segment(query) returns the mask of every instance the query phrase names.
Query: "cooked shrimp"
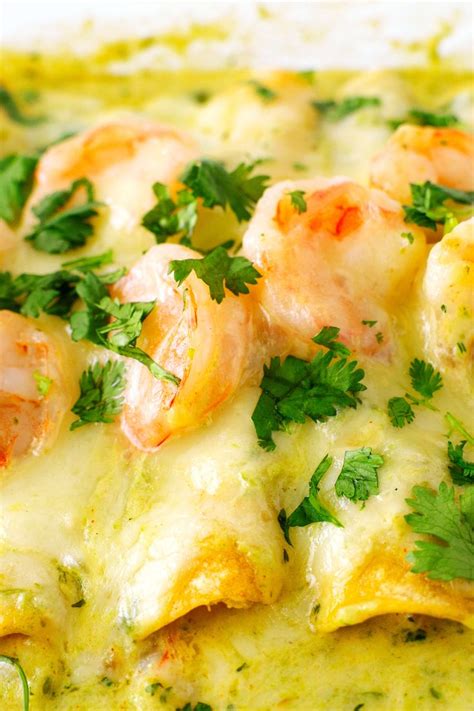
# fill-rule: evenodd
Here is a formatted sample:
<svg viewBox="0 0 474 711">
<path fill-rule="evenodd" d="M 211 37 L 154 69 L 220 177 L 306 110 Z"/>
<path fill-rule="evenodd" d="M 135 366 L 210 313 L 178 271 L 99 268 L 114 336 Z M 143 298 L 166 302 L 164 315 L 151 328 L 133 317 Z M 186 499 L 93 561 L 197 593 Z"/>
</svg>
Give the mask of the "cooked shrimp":
<svg viewBox="0 0 474 711">
<path fill-rule="evenodd" d="M 373 186 L 384 191 L 393 198 L 403 203 L 411 202 L 410 183 L 421 183 L 429 181 L 445 186 L 462 190 L 474 190 L 474 137 L 468 133 L 454 128 L 438 128 L 407 125 L 402 125 L 393 134 L 386 145 L 372 161 L 371 174 L 371 182 Z"/>
<path fill-rule="evenodd" d="M 474 363 L 474 218 L 471 218 L 444 236 L 442 240 L 433 247 L 429 257 L 423 283 L 423 287 L 426 342 L 430 357 L 443 371 L 447 368 L 460 373 L 465 382 L 465 370 L 461 365 L 465 364 L 472 370 Z"/>
<path fill-rule="evenodd" d="M 312 180 L 280 183 L 267 190 L 258 205 L 243 241 L 243 252 L 263 275 L 255 291 L 271 321 L 289 337 L 291 346 L 307 342 L 325 325 L 335 325 L 341 329 L 341 337 L 353 348 L 373 354 L 388 347 L 389 333 L 387 312 L 406 294 L 425 255 L 425 238 L 418 228 L 411 230 L 413 237 L 411 245 L 401 234 L 407 231 L 400 206 L 381 192 L 364 188 L 345 178 L 317 178 Z M 293 191 L 303 191 L 308 209 L 299 213 L 288 194 Z M 374 329 L 362 324 L 364 320 L 376 321 Z"/>
<path fill-rule="evenodd" d="M 0 467 L 6 466 L 12 457 L 31 451 L 36 454 L 56 433 L 67 406 L 64 391 L 59 355 L 52 340 L 39 330 L 27 318 L 8 311 L 0 311 Z"/>
<path fill-rule="evenodd" d="M 252 339 L 251 307 L 249 299 L 228 294 L 220 305 L 211 300 L 207 286 L 192 273 L 180 287 L 168 272 L 170 260 L 200 257 L 195 251 L 179 245 L 164 244 L 151 248 L 113 288 L 113 295 L 123 302 L 157 300 L 156 307 L 145 321 L 138 345 L 159 363 L 181 379 L 179 386 L 155 379 L 144 366 L 135 362 L 130 365 L 122 421 L 123 430 L 134 445 L 146 450 L 155 449 L 171 435 L 199 424 L 221 403 L 233 393 L 241 379 L 246 366 L 248 349 Z"/>
<path fill-rule="evenodd" d="M 38 163 L 36 174 L 36 186 L 27 204 L 30 208 L 51 192 L 69 187 L 73 180 L 83 177 L 90 179 L 94 186 L 96 199 L 104 203 L 108 208 L 98 220 L 96 232 L 105 236 L 106 245 L 113 247 L 118 238 L 133 243 L 128 246 L 139 253 L 153 242 L 152 234 L 139 227 L 143 216 L 153 205 L 155 200 L 152 190 L 153 183 L 160 182 L 173 186 L 187 162 L 196 157 L 196 148 L 192 140 L 177 130 L 139 119 L 109 121 L 49 148 Z M 141 240 L 130 240 L 129 232 L 138 227 L 143 232 Z M 36 220 L 26 209 L 27 218 L 25 229 Z"/>
</svg>

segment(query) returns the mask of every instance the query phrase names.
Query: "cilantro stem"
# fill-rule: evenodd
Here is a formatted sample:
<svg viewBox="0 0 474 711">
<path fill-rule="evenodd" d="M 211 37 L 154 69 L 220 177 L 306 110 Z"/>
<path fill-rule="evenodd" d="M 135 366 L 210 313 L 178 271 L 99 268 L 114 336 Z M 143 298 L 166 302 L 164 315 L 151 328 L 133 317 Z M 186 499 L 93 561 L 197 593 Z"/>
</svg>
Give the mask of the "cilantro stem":
<svg viewBox="0 0 474 711">
<path fill-rule="evenodd" d="M 15 668 L 17 672 L 20 679 L 22 688 L 23 696 L 23 711 L 29 711 L 30 690 L 26 674 L 17 659 L 4 655 L 0 655 L 0 663 L 5 663 Z"/>
<path fill-rule="evenodd" d="M 444 416 L 447 422 L 451 429 L 448 436 L 450 436 L 453 430 L 458 431 L 466 440 L 470 445 L 474 446 L 474 436 L 470 435 L 461 422 L 451 412 L 447 411 Z"/>
</svg>

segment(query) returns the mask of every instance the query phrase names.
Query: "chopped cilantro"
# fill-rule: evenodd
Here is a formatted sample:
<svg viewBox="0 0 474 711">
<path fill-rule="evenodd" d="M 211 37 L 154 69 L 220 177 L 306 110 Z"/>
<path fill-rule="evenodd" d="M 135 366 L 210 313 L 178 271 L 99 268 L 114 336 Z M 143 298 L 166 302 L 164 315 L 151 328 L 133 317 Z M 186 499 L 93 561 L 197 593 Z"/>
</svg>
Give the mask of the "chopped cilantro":
<svg viewBox="0 0 474 711">
<path fill-rule="evenodd" d="M 465 346 L 464 342 L 458 342 L 457 345 L 459 352 L 462 354 L 467 352 L 466 346 Z"/>
<path fill-rule="evenodd" d="M 163 243 L 171 236 L 179 235 L 181 243 L 190 245 L 191 239 L 197 220 L 197 202 L 192 192 L 186 189 L 180 190 L 177 194 L 175 201 L 171 198 L 168 186 L 156 181 L 153 186 L 153 191 L 157 199 L 157 204 L 143 216 L 142 225 L 154 234 L 157 243 Z"/>
<path fill-rule="evenodd" d="M 377 343 L 381 344 L 383 342 L 384 338 L 384 337 L 382 332 L 377 332 L 375 335 L 375 336 Z"/>
<path fill-rule="evenodd" d="M 449 113 L 436 113 L 414 108 L 410 110 L 404 119 L 396 120 L 390 122 L 393 126 L 395 128 L 404 123 L 414 124 L 422 126 L 445 127 L 450 127 L 459 125 L 460 121 L 456 115 Z"/>
<path fill-rule="evenodd" d="M 325 327 L 313 340 L 321 345 L 323 341 L 329 351 L 319 351 L 311 362 L 289 355 L 283 362 L 279 357 L 272 358 L 269 366 L 264 365 L 264 375 L 260 385 L 262 392 L 252 415 L 252 419 L 258 436 L 258 444 L 269 452 L 275 449 L 272 432 L 287 430 L 290 422 L 305 423 L 307 416 L 316 422 L 336 415 L 339 410 L 347 407 L 356 408 L 358 403 L 358 393 L 367 388 L 361 382 L 365 374 L 356 361 L 347 359 L 344 345 L 333 340 L 333 335 L 338 329 L 332 331 L 332 327 Z"/>
<path fill-rule="evenodd" d="M 80 379 L 80 396 L 71 409 L 74 414 L 79 418 L 71 424 L 70 429 L 74 430 L 87 424 L 99 422 L 108 423 L 114 422 L 116 416 L 121 411 L 123 404 L 123 392 L 125 387 L 124 366 L 122 362 L 109 360 L 104 365 L 96 363 L 83 372 Z"/>
<path fill-rule="evenodd" d="M 76 288 L 77 294 L 83 299 L 86 309 L 75 311 L 70 315 L 71 335 L 72 339 L 76 341 L 84 339 L 108 349 L 119 355 L 137 360 L 147 367 L 156 378 L 166 380 L 176 385 L 180 382 L 178 378 L 155 362 L 148 354 L 136 346 L 136 341 L 141 332 L 143 321 L 153 308 L 154 302 L 135 302 L 120 304 L 111 299 L 102 279 L 92 272 L 87 272 Z M 114 319 L 111 323 L 110 316 Z"/>
<path fill-rule="evenodd" d="M 263 101 L 267 102 L 271 102 L 277 98 L 277 93 L 271 89 L 267 86 L 255 80 L 250 80 L 249 84 L 254 87 L 256 93 Z"/>
<path fill-rule="evenodd" d="M 33 377 L 35 381 L 38 393 L 43 397 L 47 395 L 53 382 L 52 379 L 47 376 L 42 374 L 38 371 L 33 372 Z"/>
<path fill-rule="evenodd" d="M 193 708 L 192 703 L 188 702 L 181 708 L 177 708 L 176 711 L 212 711 L 212 707 L 209 705 L 205 703 L 201 702 L 198 702 Z"/>
<path fill-rule="evenodd" d="M 83 597 L 76 602 L 71 605 L 72 608 L 79 608 L 83 607 L 86 603 L 86 601 Z"/>
<path fill-rule="evenodd" d="M 437 390 L 442 389 L 443 383 L 441 374 L 429 363 L 419 359 L 414 359 L 410 364 L 409 372 L 413 388 L 423 397 L 418 398 L 406 392 L 405 397 L 393 397 L 388 402 L 388 412 L 392 425 L 399 428 L 414 421 L 415 413 L 411 405 L 423 406 L 435 409 L 429 402 Z"/>
<path fill-rule="evenodd" d="M 449 469 L 453 482 L 460 486 L 474 484 L 474 462 L 464 459 L 464 448 L 467 443 L 465 439 L 455 446 L 451 441 L 448 441 L 448 457 L 450 461 Z"/>
<path fill-rule="evenodd" d="M 31 191 L 34 173 L 37 163 L 37 158 L 33 156 L 13 154 L 0 159 L 0 217 L 10 224 L 14 223 L 19 219 L 22 210 Z"/>
<path fill-rule="evenodd" d="M 6 655 L 0 654 L 0 663 L 4 663 L 9 665 L 13 667 L 16 671 L 19 677 L 21 684 L 23 700 L 23 711 L 29 711 L 30 691 L 27 677 L 21 665 L 17 659 Z"/>
<path fill-rule="evenodd" d="M 80 258 L 63 262 L 61 266 L 65 269 L 74 269 L 83 272 L 102 267 L 112 263 L 114 258 L 112 250 L 109 250 L 104 253 L 87 257 L 80 257 Z"/>
<path fill-rule="evenodd" d="M 25 239 L 33 244 L 35 249 L 53 254 L 59 254 L 84 245 L 86 241 L 93 233 L 93 228 L 89 220 L 98 215 L 96 208 L 102 204 L 95 201 L 93 186 L 87 178 L 80 178 L 72 183 L 69 189 L 54 192 L 47 196 L 31 209 L 39 220 L 35 228 Z M 74 196 L 81 188 L 85 191 L 86 199 L 83 203 L 66 209 L 62 209 Z"/>
<path fill-rule="evenodd" d="M 211 159 L 206 159 L 192 163 L 188 166 L 181 178 L 182 182 L 192 191 L 194 196 L 202 198 L 204 206 L 211 208 L 218 205 L 224 209 L 229 205 L 239 221 L 246 221 L 250 219 L 252 210 L 255 204 L 261 196 L 267 186 L 268 176 L 264 175 L 257 175 L 249 177 L 257 163 L 239 164 L 232 172 L 228 172 L 222 163 Z"/>
<path fill-rule="evenodd" d="M 404 425 L 412 422 L 415 417 L 415 413 L 409 402 L 403 397 L 393 397 L 388 402 L 388 413 L 393 426 L 399 428 L 403 427 Z"/>
<path fill-rule="evenodd" d="M 1 106 L 11 120 L 23 125 L 35 125 L 43 121 L 45 117 L 39 116 L 29 116 L 22 111 L 11 93 L 4 86 L 0 86 L 0 108 Z"/>
<path fill-rule="evenodd" d="M 455 431 L 459 432 L 463 437 L 470 445 L 474 446 L 474 437 L 467 430 L 461 421 L 448 411 L 444 416 L 450 428 L 449 435 L 447 436 L 451 436 L 452 432 Z"/>
<path fill-rule="evenodd" d="M 150 696 L 154 696 L 158 689 L 163 688 L 163 684 L 161 682 L 157 681 L 153 682 L 145 687 L 145 692 L 149 694 Z"/>
<path fill-rule="evenodd" d="M 405 222 L 417 224 L 430 229 L 435 230 L 438 224 L 443 224 L 445 233 L 451 231 L 458 223 L 458 218 L 464 219 L 472 214 L 472 208 L 465 209 L 457 207 L 451 203 L 458 203 L 464 205 L 474 205 L 474 192 L 456 190 L 427 181 L 421 184 L 410 184 L 412 203 L 411 207 L 404 204 Z M 449 200 L 449 205 L 444 204 Z"/>
<path fill-rule="evenodd" d="M 105 676 L 100 679 L 100 683 L 105 686 L 108 687 L 109 687 L 113 686 L 115 682 L 108 677 L 106 676 Z"/>
<path fill-rule="evenodd" d="M 302 213 L 307 211 L 307 204 L 305 198 L 305 192 L 301 190 L 296 190 L 289 192 L 289 194 L 292 205 L 298 213 Z"/>
<path fill-rule="evenodd" d="M 410 363 L 409 375 L 410 375 L 413 388 L 426 399 L 432 398 L 435 392 L 442 388 L 443 383 L 441 374 L 429 363 L 416 358 Z"/>
<path fill-rule="evenodd" d="M 449 581 L 459 577 L 474 581 L 474 486 L 469 487 L 456 504 L 454 488 L 442 482 L 437 492 L 427 487 L 415 486 L 412 493 L 413 498 L 406 500 L 414 511 L 404 517 L 415 533 L 422 533 L 433 536 L 436 540 L 419 540 L 415 542 L 416 548 L 407 557 L 412 566 L 412 573 L 426 573 L 430 579 Z"/>
<path fill-rule="evenodd" d="M 402 232 L 401 235 L 402 238 L 407 239 L 407 240 L 409 244 L 413 244 L 414 241 L 414 237 L 412 233 L 410 232 Z"/>
<path fill-rule="evenodd" d="M 445 304 L 441 304 L 440 308 L 443 313 L 446 313 L 447 311 L 447 306 Z"/>
<path fill-rule="evenodd" d="M 326 327 L 325 325 L 317 335 L 312 338 L 313 342 L 317 344 L 325 347 L 330 351 L 342 357 L 346 357 L 350 356 L 350 350 L 343 344 L 337 340 L 340 330 L 339 328 L 332 326 Z"/>
<path fill-rule="evenodd" d="M 193 270 L 197 277 L 206 283 L 209 287 L 211 298 L 220 304 L 225 296 L 225 287 L 235 295 L 250 293 L 247 284 L 256 284 L 257 280 L 261 275 L 245 257 L 231 257 L 223 246 L 218 246 L 202 258 L 192 259 L 174 260 L 170 262 L 169 270 L 180 285 Z"/>
<path fill-rule="evenodd" d="M 290 527 L 304 527 L 316 522 L 328 522 L 340 527 L 342 526 L 338 519 L 329 512 L 319 499 L 319 483 L 324 475 L 330 467 L 332 462 L 332 458 L 326 455 L 321 461 L 310 479 L 309 488 L 309 495 L 305 497 L 294 511 L 288 517 L 284 508 L 279 513 L 278 520 L 287 542 L 292 545 L 290 538 L 289 531 Z"/>
<path fill-rule="evenodd" d="M 377 324 L 377 321 L 375 320 L 363 320 L 360 322 L 364 325 L 366 325 L 370 328 L 371 328 Z"/>
<path fill-rule="evenodd" d="M 363 447 L 359 449 L 345 452 L 343 465 L 341 471 L 335 484 L 335 489 L 336 493 L 339 497 L 343 496 L 354 502 L 367 500 L 370 496 L 379 493 L 378 469 L 384 464 L 384 458 L 380 455 L 372 452 L 371 447 Z"/>
<path fill-rule="evenodd" d="M 352 96 L 344 99 L 339 102 L 333 100 L 313 101 L 311 105 L 326 117 L 329 121 L 336 122 L 355 112 L 367 107 L 381 106 L 382 102 L 379 97 Z"/>
</svg>

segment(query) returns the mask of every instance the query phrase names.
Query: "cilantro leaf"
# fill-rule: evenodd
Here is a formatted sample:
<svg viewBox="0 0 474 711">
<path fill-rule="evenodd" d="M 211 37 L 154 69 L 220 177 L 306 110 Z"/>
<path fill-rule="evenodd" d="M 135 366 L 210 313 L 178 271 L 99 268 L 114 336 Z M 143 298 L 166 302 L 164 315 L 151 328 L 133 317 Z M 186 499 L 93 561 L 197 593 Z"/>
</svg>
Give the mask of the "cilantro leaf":
<svg viewBox="0 0 474 711">
<path fill-rule="evenodd" d="M 177 260 L 172 260 L 168 269 L 180 286 L 193 270 L 197 277 L 206 283 L 209 287 L 211 298 L 220 304 L 225 296 L 224 287 L 236 295 L 250 293 L 247 284 L 256 284 L 257 280 L 261 275 L 245 257 L 230 257 L 226 250 L 223 246 L 218 246 L 202 258 Z"/>
<path fill-rule="evenodd" d="M 427 534 L 439 540 L 419 540 L 415 542 L 416 548 L 406 557 L 412 565 L 412 573 L 426 573 L 430 579 L 449 581 L 459 577 L 474 581 L 474 487 L 470 487 L 459 499 L 459 504 L 455 503 L 454 489 L 442 481 L 437 492 L 427 487 L 415 486 L 412 493 L 413 498 L 406 501 L 415 512 L 404 517 L 415 533 Z"/>
<path fill-rule="evenodd" d="M 157 243 L 162 243 L 174 235 L 180 235 L 181 243 L 189 245 L 197 220 L 197 202 L 192 192 L 188 190 L 179 190 L 175 201 L 171 198 L 167 185 L 157 182 L 153 186 L 153 190 L 157 199 L 157 204 L 143 216 L 142 225 L 154 234 Z"/>
<path fill-rule="evenodd" d="M 410 363 L 409 373 L 413 388 L 422 395 L 425 399 L 431 399 L 436 391 L 442 388 L 443 383 L 441 374 L 429 363 L 416 358 Z"/>
<path fill-rule="evenodd" d="M 264 365 L 264 374 L 260 386 L 262 392 L 252 415 L 252 419 L 258 438 L 258 444 L 268 451 L 274 450 L 276 446 L 272 436 L 273 432 L 287 430 L 291 422 L 304 423 L 307 417 L 316 422 L 337 414 L 338 410 L 348 407 L 357 408 L 358 400 L 358 393 L 366 389 L 361 382 L 365 374 L 356 361 L 342 357 L 343 351 L 338 349 L 331 336 L 332 331 L 326 327 L 313 339 L 331 349 L 326 352 L 319 351 L 310 362 L 290 355 L 283 361 L 278 357 L 272 358 L 269 366 Z M 337 344 L 344 348 L 343 344 Z"/>
<path fill-rule="evenodd" d="M 409 402 L 403 397 L 393 397 L 388 402 L 388 412 L 391 422 L 394 427 L 400 428 L 407 424 L 411 423 L 415 417 L 415 413 Z"/>
<path fill-rule="evenodd" d="M 31 191 L 34 173 L 37 163 L 37 158 L 32 156 L 13 154 L 0 159 L 0 217 L 10 224 L 15 223 L 18 219 Z"/>
<path fill-rule="evenodd" d="M 29 711 L 30 691 L 29 685 L 27 677 L 23 668 L 17 659 L 6 655 L 0 654 L 0 663 L 5 663 L 11 666 L 15 669 L 18 674 L 20 681 L 22 690 L 23 702 L 23 711 Z"/>
<path fill-rule="evenodd" d="M 381 106 L 382 102 L 379 97 L 351 96 L 353 97 L 347 97 L 339 102 L 333 100 L 313 101 L 311 105 L 324 115 L 330 122 L 336 122 L 355 112 L 367 107 Z"/>
<path fill-rule="evenodd" d="M 70 318 L 71 334 L 72 339 L 76 341 L 84 339 L 108 349 L 124 357 L 135 359 L 145 365 L 156 378 L 166 380 L 176 385 L 180 382 L 178 378 L 158 364 L 145 352 L 136 345 L 136 341 L 141 332 L 143 321 L 154 306 L 154 302 L 134 302 L 122 304 L 114 301 L 110 298 L 103 280 L 92 272 L 87 272 L 85 276 L 76 287 L 77 294 L 83 299 L 86 308 L 73 312 Z"/>
<path fill-rule="evenodd" d="M 319 464 L 310 480 L 309 487 L 309 495 L 305 497 L 294 511 L 288 517 L 284 508 L 279 513 L 278 520 L 287 542 L 292 545 L 290 538 L 289 531 L 290 527 L 303 527 L 316 522 L 329 522 L 339 527 L 343 526 L 336 517 L 328 511 L 320 501 L 318 496 L 319 492 L 319 484 L 322 478 L 332 464 L 332 458 L 326 454 Z"/>
<path fill-rule="evenodd" d="M 327 348 L 331 351 L 341 356 L 346 357 L 350 356 L 350 350 L 342 343 L 336 340 L 340 332 L 339 328 L 331 326 L 327 327 L 325 325 L 317 335 L 312 338 L 313 342 L 319 345 L 325 346 Z"/>
<path fill-rule="evenodd" d="M 124 364 L 119 361 L 108 360 L 104 365 L 96 363 L 83 372 L 80 379 L 80 396 L 71 409 L 78 418 L 71 424 L 70 429 L 74 430 L 87 424 L 95 422 L 112 423 L 123 407 L 123 392 L 125 387 Z"/>
<path fill-rule="evenodd" d="M 372 452 L 371 447 L 363 447 L 359 449 L 345 452 L 343 465 L 335 485 L 335 491 L 338 496 L 343 496 L 354 502 L 367 500 L 370 496 L 379 493 L 378 469 L 384 464 L 384 458 L 380 455 Z"/>
<path fill-rule="evenodd" d="M 474 446 L 474 437 L 467 430 L 463 423 L 450 412 L 448 411 L 444 416 L 450 428 L 449 435 L 450 436 L 454 430 L 455 431 L 459 432 L 468 443 Z"/>
<path fill-rule="evenodd" d="M 45 120 L 43 116 L 28 116 L 20 109 L 14 97 L 4 86 L 0 86 L 0 107 L 2 107 L 10 119 L 22 125 L 35 125 Z"/>
<path fill-rule="evenodd" d="M 305 192 L 301 190 L 295 190 L 288 193 L 290 197 L 292 205 L 299 214 L 303 213 L 307 211 L 307 204 L 305 198 Z"/>
<path fill-rule="evenodd" d="M 241 163 L 231 172 L 227 171 L 223 163 L 209 159 L 205 159 L 193 163 L 188 166 L 181 178 L 182 182 L 190 189 L 195 197 L 202 198 L 204 206 L 211 208 L 218 205 L 224 209 L 229 205 L 239 221 L 249 221 L 252 209 L 265 190 L 269 176 L 263 175 L 250 176 L 256 163 L 245 164 Z"/>
<path fill-rule="evenodd" d="M 62 263 L 62 267 L 66 269 L 72 269 L 85 272 L 108 265 L 114 261 L 113 250 L 109 250 L 104 253 L 87 257 L 81 257 L 77 259 L 67 261 Z"/>
<path fill-rule="evenodd" d="M 450 127 L 459 125 L 460 121 L 456 115 L 449 113 L 436 113 L 414 108 L 410 110 L 404 119 L 394 120 L 389 122 L 394 129 L 404 123 L 414 124 L 422 126 L 445 127 Z"/>
<path fill-rule="evenodd" d="M 463 191 L 450 188 L 427 181 L 421 184 L 411 183 L 412 206 L 403 205 L 405 216 L 405 222 L 418 224 L 429 229 L 435 230 L 438 224 L 443 224 L 445 233 L 450 231 L 458 222 L 458 217 L 464 218 L 472 214 L 472 209 L 467 210 L 451 205 L 445 205 L 446 200 L 463 205 L 474 205 L 474 191 Z"/>
<path fill-rule="evenodd" d="M 267 103 L 272 101 L 277 98 L 277 93 L 273 90 L 267 86 L 261 83 L 256 80 L 250 80 L 249 84 L 254 87 L 255 91 L 260 98 Z"/>
<path fill-rule="evenodd" d="M 450 461 L 449 470 L 454 483 L 460 486 L 464 486 L 470 484 L 474 484 L 474 462 L 464 459 L 464 448 L 467 443 L 465 439 L 455 446 L 451 441 L 448 441 L 448 456 Z"/>
<path fill-rule="evenodd" d="M 81 178 L 74 181 L 68 190 L 57 191 L 43 198 L 33 209 L 34 214 L 38 217 L 39 221 L 34 230 L 24 238 L 31 243 L 35 249 L 53 254 L 58 254 L 84 245 L 93 232 L 93 228 L 89 221 L 98 214 L 96 208 L 102 204 L 95 201 L 93 186 L 87 178 Z M 87 196 L 84 203 L 62 210 L 78 191 L 83 188 Z"/>
<path fill-rule="evenodd" d="M 412 405 L 423 406 L 435 409 L 429 402 L 436 392 L 443 387 L 443 382 L 442 377 L 439 371 L 435 370 L 431 363 L 415 358 L 410 364 L 409 372 L 413 388 L 423 397 L 421 399 L 406 392 L 405 397 L 393 397 L 388 402 L 388 413 L 393 426 L 400 428 L 412 422 L 415 418 L 415 414 Z"/>
</svg>

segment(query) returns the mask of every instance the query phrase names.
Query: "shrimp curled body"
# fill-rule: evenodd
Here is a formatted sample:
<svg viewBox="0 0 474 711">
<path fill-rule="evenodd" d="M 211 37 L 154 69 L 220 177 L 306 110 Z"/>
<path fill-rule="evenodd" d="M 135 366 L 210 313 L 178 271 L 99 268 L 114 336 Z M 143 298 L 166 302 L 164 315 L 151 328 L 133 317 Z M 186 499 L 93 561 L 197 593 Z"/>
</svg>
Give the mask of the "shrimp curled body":
<svg viewBox="0 0 474 711">
<path fill-rule="evenodd" d="M 200 257 L 198 253 L 181 245 L 163 244 L 151 248 L 114 287 L 112 293 L 122 302 L 156 300 L 156 306 L 145 321 L 138 345 L 156 361 L 181 379 L 179 386 L 154 378 L 144 366 L 136 362 L 130 363 L 122 422 L 123 431 L 134 445 L 145 450 L 154 450 L 171 435 L 198 425 L 220 404 L 234 392 L 242 378 L 247 363 L 249 347 L 252 341 L 252 313 L 249 299 L 228 294 L 220 305 L 211 299 L 207 285 L 191 273 L 180 287 L 168 272 L 170 260 Z"/>
</svg>

